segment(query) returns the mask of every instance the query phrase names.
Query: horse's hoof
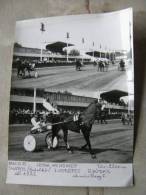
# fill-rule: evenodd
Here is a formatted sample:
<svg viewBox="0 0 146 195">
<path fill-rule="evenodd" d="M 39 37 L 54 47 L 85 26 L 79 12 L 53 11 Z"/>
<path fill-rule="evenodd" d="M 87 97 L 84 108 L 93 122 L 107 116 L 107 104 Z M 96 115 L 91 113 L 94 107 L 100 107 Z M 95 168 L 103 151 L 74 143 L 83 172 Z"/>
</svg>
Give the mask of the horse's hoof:
<svg viewBox="0 0 146 195">
<path fill-rule="evenodd" d="M 87 145 L 85 145 L 81 147 L 81 150 L 83 150 L 87 148 Z"/>
<path fill-rule="evenodd" d="M 49 146 L 46 148 L 49 150 L 51 150 L 51 147 Z"/>
<path fill-rule="evenodd" d="M 48 146 L 48 151 L 51 152 L 55 150 L 51 147 L 49 148 Z"/>
<path fill-rule="evenodd" d="M 92 159 L 96 159 L 96 155 L 94 154 L 91 155 Z"/>
<path fill-rule="evenodd" d="M 69 154 L 73 154 L 73 151 L 69 150 L 68 152 Z"/>
</svg>

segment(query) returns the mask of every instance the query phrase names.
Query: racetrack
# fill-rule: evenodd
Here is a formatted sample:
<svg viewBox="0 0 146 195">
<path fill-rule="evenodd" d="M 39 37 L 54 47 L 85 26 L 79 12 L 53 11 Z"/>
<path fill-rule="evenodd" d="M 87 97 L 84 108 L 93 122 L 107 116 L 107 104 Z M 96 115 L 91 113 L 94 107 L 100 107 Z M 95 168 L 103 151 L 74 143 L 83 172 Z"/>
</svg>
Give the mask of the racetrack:
<svg viewBox="0 0 146 195">
<path fill-rule="evenodd" d="M 82 71 L 76 71 L 74 66 L 67 66 L 51 67 L 39 69 L 37 70 L 40 77 L 36 78 L 27 78 L 23 79 L 21 78 L 17 78 L 16 74 L 16 70 L 13 70 L 12 75 L 12 87 L 27 88 L 34 87 L 39 88 L 43 88 L 47 89 L 51 91 L 68 91 L 78 95 L 94 96 L 95 98 L 95 92 L 100 91 L 107 91 L 111 90 L 116 89 L 127 91 L 126 74 L 124 71 L 118 71 L 116 65 L 110 65 L 108 72 L 99 72 L 97 71 L 97 67 L 93 67 L 92 65 L 87 65 L 83 67 L 82 66 Z M 34 74 L 33 72 L 32 75 Z"/>
<path fill-rule="evenodd" d="M 108 122 L 108 124 L 99 124 L 95 122 L 92 129 L 90 140 L 91 140 L 91 144 L 96 155 L 96 159 L 92 159 L 90 155 L 87 150 L 81 150 L 81 146 L 85 144 L 85 141 L 82 134 L 71 132 L 69 130 L 68 140 L 70 145 L 73 149 L 73 153 L 71 154 L 66 151 L 64 143 L 60 140 L 58 149 L 53 150 L 49 150 L 46 145 L 44 139 L 45 141 L 45 134 L 41 134 L 41 138 L 39 144 L 40 146 L 38 150 L 32 153 L 24 151 L 23 146 L 23 142 L 24 138 L 28 133 L 31 125 L 11 125 L 9 129 L 9 160 L 37 161 L 48 162 L 62 162 L 95 163 L 99 162 L 104 163 L 128 163 L 132 162 L 133 150 L 133 126 L 122 125 L 120 120 L 113 120 Z"/>
</svg>

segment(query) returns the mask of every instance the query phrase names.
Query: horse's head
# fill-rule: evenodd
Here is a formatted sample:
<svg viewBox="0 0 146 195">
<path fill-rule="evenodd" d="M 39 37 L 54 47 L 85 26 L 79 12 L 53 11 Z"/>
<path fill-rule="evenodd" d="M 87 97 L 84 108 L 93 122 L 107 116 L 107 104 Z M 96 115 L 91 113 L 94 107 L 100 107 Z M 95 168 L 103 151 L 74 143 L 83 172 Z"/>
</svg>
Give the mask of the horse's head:
<svg viewBox="0 0 146 195">
<path fill-rule="evenodd" d="M 97 100 L 99 99 L 96 99 L 93 101 L 93 105 L 95 105 L 95 114 L 96 114 L 100 112 L 101 112 L 102 104 Z"/>
<path fill-rule="evenodd" d="M 92 123 L 93 124 L 94 121 L 96 117 L 101 111 L 101 105 L 98 101 L 97 99 L 95 100 L 89 104 L 89 106 L 87 108 L 81 115 L 82 122 L 88 126 L 89 124 L 89 127 Z"/>
<path fill-rule="evenodd" d="M 87 115 L 85 114 L 89 115 L 92 115 L 93 117 L 98 113 L 101 111 L 101 105 L 98 101 L 98 99 L 96 99 L 92 102 L 91 102 L 87 108 L 83 113 L 83 114 Z"/>
</svg>

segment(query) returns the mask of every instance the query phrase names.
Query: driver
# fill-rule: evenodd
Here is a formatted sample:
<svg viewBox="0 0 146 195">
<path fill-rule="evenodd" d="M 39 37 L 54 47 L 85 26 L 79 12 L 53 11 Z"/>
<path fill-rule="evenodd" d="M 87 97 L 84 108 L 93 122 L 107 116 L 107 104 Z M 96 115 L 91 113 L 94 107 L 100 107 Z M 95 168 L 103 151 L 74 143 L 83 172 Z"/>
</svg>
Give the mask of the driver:
<svg viewBox="0 0 146 195">
<path fill-rule="evenodd" d="M 41 131 L 41 122 L 40 121 L 37 113 L 33 114 L 33 115 L 31 119 L 31 122 L 33 126 L 31 129 L 32 134 L 34 132 L 36 132 L 36 130 Z"/>
<path fill-rule="evenodd" d="M 55 118 L 56 117 L 58 117 L 56 116 L 60 114 L 60 113 L 57 108 L 53 107 L 51 103 L 50 102 L 49 98 L 45 98 L 43 101 L 43 107 L 47 109 L 47 110 L 50 114 L 52 119 L 51 118 L 52 122 L 53 122 Z M 58 131 L 58 127 L 57 130 L 54 125 L 51 129 L 52 129 L 52 136 L 51 143 L 51 147 L 54 148 L 57 146 L 58 140 L 57 135 Z M 50 148 L 50 146 L 47 147 Z"/>
</svg>

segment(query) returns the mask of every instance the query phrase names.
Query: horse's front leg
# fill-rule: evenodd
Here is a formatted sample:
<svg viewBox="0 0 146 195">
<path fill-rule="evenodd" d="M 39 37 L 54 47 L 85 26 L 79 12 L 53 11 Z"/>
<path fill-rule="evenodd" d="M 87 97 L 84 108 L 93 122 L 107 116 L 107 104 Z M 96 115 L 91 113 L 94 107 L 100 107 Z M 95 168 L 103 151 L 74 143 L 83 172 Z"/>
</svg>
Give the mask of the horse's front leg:
<svg viewBox="0 0 146 195">
<path fill-rule="evenodd" d="M 30 70 L 28 68 L 28 73 L 29 77 L 31 77 Z"/>
<path fill-rule="evenodd" d="M 64 129 L 66 130 L 63 129 L 64 137 L 63 137 L 67 151 L 70 153 L 72 153 L 71 147 L 70 146 L 68 142 L 68 130 Z"/>
<path fill-rule="evenodd" d="M 91 127 L 90 129 L 82 128 L 82 132 L 84 137 L 89 149 L 89 151 L 91 155 L 91 156 L 93 159 L 97 157 L 96 156 L 93 151 L 91 146 L 90 139 L 90 135 Z"/>
<path fill-rule="evenodd" d="M 20 73 L 20 69 L 17 69 L 17 77 L 19 77 Z"/>
<path fill-rule="evenodd" d="M 22 72 L 22 76 L 25 77 L 25 68 Z"/>
<path fill-rule="evenodd" d="M 81 149 L 85 149 L 88 145 L 87 143 L 85 144 L 81 147 Z"/>
<path fill-rule="evenodd" d="M 58 127 L 54 125 L 52 129 L 52 134 L 51 143 L 51 147 L 48 149 L 54 150 L 58 147 L 59 143 L 56 144 L 58 145 L 54 145 L 54 140 L 56 137 L 58 143 Z"/>
</svg>

